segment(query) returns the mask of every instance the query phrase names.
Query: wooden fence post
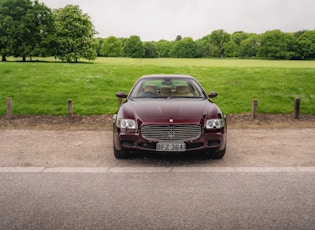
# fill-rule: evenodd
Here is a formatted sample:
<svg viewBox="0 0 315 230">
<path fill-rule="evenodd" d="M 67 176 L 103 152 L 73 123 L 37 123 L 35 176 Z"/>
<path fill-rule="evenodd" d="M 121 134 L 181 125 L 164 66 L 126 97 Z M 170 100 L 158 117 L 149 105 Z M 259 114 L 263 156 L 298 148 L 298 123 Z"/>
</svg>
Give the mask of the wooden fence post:
<svg viewBox="0 0 315 230">
<path fill-rule="evenodd" d="M 294 117 L 295 119 L 299 119 L 300 109 L 300 99 L 298 98 L 295 99 L 294 112 Z"/>
<path fill-rule="evenodd" d="M 68 116 L 71 117 L 73 116 L 73 110 L 72 99 L 68 99 Z"/>
<path fill-rule="evenodd" d="M 258 100 L 256 99 L 255 98 L 252 102 L 252 118 L 255 119 L 257 118 L 257 114 Z"/>
<path fill-rule="evenodd" d="M 12 99 L 11 98 L 7 98 L 6 101 L 7 116 L 8 119 L 12 119 L 13 115 L 12 103 Z"/>
</svg>

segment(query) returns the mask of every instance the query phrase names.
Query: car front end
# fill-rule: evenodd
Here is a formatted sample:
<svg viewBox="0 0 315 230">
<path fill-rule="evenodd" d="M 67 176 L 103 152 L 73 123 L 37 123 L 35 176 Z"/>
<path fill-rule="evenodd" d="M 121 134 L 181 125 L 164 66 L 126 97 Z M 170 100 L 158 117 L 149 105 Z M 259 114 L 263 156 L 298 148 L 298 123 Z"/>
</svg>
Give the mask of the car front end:
<svg viewBox="0 0 315 230">
<path fill-rule="evenodd" d="M 226 123 L 226 117 L 220 112 L 206 115 L 206 113 L 198 117 L 194 114 L 184 116 L 184 113 L 179 119 L 178 116 L 171 116 L 175 112 L 170 112 L 168 116 L 162 117 L 157 113 L 152 112 L 143 119 L 143 117 L 135 117 L 132 113 L 124 112 L 124 108 L 115 116 L 114 127 L 114 144 L 117 150 L 130 153 L 138 151 L 155 152 L 159 153 L 168 152 L 185 152 L 198 151 L 209 152 L 214 156 L 223 151 L 225 151 L 226 141 L 226 132 L 227 128 Z M 143 106 L 149 109 L 149 105 L 144 104 Z M 196 112 L 189 109 L 189 113 Z"/>
</svg>

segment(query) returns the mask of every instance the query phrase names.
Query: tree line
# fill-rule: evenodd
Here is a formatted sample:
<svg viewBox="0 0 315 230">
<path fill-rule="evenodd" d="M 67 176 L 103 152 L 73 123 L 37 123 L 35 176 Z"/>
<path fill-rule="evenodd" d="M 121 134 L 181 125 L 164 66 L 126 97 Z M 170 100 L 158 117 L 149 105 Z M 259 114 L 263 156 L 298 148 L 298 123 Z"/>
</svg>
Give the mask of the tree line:
<svg viewBox="0 0 315 230">
<path fill-rule="evenodd" d="M 104 39 L 99 37 L 98 42 L 98 47 L 97 52 L 98 56 L 113 57 L 157 58 L 159 57 L 182 58 L 209 58 L 213 57 L 218 58 L 230 57 L 239 58 L 253 58 L 270 59 L 293 60 L 315 60 L 315 30 L 306 30 L 293 33 L 286 33 L 279 30 L 268 31 L 262 34 L 248 33 L 241 31 L 230 34 L 222 30 L 216 30 L 198 40 L 194 40 L 189 37 L 182 38 L 179 34 L 174 41 L 161 40 L 156 42 L 142 42 L 139 36 L 134 35 L 127 38 L 117 38 L 113 36 Z"/>
<path fill-rule="evenodd" d="M 26 58 L 54 56 L 64 62 L 76 62 L 81 58 L 93 60 L 98 56 L 111 57 L 156 58 L 160 57 L 181 58 L 203 58 L 220 57 L 253 58 L 295 60 L 315 60 L 315 30 L 305 30 L 289 33 L 278 30 L 272 30 L 261 34 L 251 33 L 240 31 L 229 34 L 222 29 L 213 31 L 200 39 L 194 40 L 190 37 L 183 37 L 179 35 L 172 41 L 163 40 L 146 42 L 142 41 L 139 36 L 133 35 L 128 38 L 119 38 L 112 36 L 105 38 L 95 38 L 97 33 L 88 15 L 83 13 L 78 6 L 68 5 L 63 8 L 53 10 L 37 0 L 0 0 L 0 53 L 4 62 L 8 56 L 21 57 L 24 62 Z"/>
</svg>

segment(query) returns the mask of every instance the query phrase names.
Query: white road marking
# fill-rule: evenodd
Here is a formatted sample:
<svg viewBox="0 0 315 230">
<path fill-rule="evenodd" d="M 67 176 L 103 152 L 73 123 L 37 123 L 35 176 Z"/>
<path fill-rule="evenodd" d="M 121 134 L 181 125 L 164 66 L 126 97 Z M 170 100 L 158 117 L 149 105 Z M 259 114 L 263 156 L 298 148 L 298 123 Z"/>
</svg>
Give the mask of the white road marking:
<svg viewBox="0 0 315 230">
<path fill-rule="evenodd" d="M 297 173 L 315 173 L 315 167 L 53 167 L 49 168 L 43 167 L 0 167 L 0 173 L 171 173 L 233 173 Z"/>
</svg>

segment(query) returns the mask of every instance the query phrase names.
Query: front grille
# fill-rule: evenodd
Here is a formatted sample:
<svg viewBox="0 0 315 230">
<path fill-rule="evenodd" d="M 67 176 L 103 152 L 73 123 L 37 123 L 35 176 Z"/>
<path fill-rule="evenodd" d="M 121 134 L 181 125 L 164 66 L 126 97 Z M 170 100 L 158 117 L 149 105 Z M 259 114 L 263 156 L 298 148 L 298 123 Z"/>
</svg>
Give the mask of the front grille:
<svg viewBox="0 0 315 230">
<path fill-rule="evenodd" d="M 172 126 L 168 125 L 146 125 L 141 127 L 141 134 L 145 139 L 152 140 L 180 140 L 182 141 L 194 139 L 198 138 L 201 134 L 201 127 L 198 125 L 174 125 Z"/>
</svg>

